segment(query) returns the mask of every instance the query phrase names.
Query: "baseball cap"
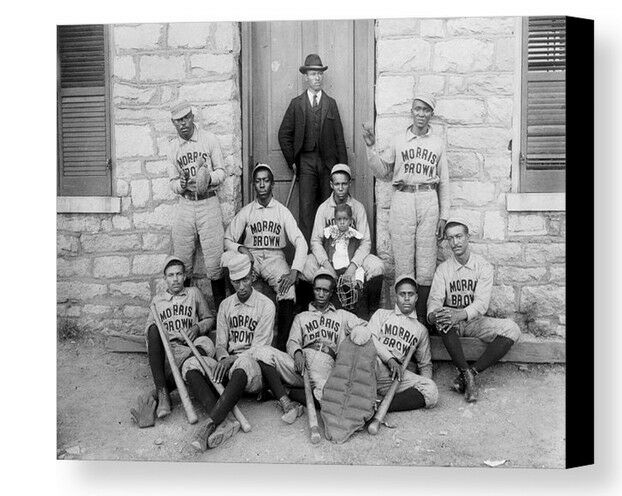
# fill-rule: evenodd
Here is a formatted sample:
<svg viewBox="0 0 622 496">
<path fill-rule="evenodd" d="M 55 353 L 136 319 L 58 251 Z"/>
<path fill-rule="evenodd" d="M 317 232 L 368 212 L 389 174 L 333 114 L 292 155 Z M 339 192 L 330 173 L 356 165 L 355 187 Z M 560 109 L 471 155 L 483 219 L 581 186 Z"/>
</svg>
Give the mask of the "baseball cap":
<svg viewBox="0 0 622 496">
<path fill-rule="evenodd" d="M 239 280 L 247 276 L 251 269 L 251 264 L 250 259 L 246 255 L 239 253 L 228 251 L 222 255 L 222 265 L 228 268 L 230 279 L 234 281 Z"/>
<path fill-rule="evenodd" d="M 332 168 L 330 173 L 331 177 L 334 173 L 342 172 L 347 174 L 350 178 L 352 177 L 351 170 L 349 166 L 345 164 L 335 164 Z"/>
<path fill-rule="evenodd" d="M 254 168 L 252 173 L 253 177 L 257 171 L 261 169 L 265 169 L 268 170 L 274 175 L 271 167 L 270 166 L 270 165 L 263 163 L 257 163 Z"/>
<path fill-rule="evenodd" d="M 446 226 L 450 224 L 451 223 L 455 223 L 460 224 L 465 226 L 470 233 L 471 230 L 470 225 L 468 221 L 463 217 L 459 215 L 452 215 L 447 221 Z"/>
<path fill-rule="evenodd" d="M 186 102 L 180 102 L 172 106 L 170 110 L 172 119 L 179 119 L 183 117 L 192 112 L 192 107 Z"/>
<path fill-rule="evenodd" d="M 424 102 L 427 104 L 434 110 L 436 105 L 436 100 L 434 96 L 428 93 L 420 92 L 416 93 L 415 94 L 414 100 L 419 100 Z"/>
<path fill-rule="evenodd" d="M 404 281 L 408 281 L 412 282 L 416 287 L 417 285 L 416 280 L 414 274 L 410 273 L 408 274 L 404 274 L 397 277 L 394 285 L 394 289 L 397 290 L 398 285 Z"/>
<path fill-rule="evenodd" d="M 322 267 L 321 266 L 315 274 L 313 279 L 313 283 L 319 277 L 323 276 L 324 277 L 328 277 L 335 281 L 334 275 L 331 271 L 326 268 Z"/>
<path fill-rule="evenodd" d="M 185 265 L 183 261 L 178 257 L 174 255 L 169 255 L 165 260 L 163 267 L 163 272 L 165 272 L 169 265 L 170 265 L 174 262 L 181 263 L 184 267 L 184 271 L 185 269 Z"/>
</svg>

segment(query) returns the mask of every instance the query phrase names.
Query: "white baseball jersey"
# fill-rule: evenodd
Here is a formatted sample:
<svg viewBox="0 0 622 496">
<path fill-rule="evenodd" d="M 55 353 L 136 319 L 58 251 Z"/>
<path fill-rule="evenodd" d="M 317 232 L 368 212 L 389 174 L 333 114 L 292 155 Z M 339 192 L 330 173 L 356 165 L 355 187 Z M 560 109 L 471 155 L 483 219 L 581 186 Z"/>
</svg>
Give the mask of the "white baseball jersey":
<svg viewBox="0 0 622 496">
<path fill-rule="evenodd" d="M 421 375 L 432 378 L 432 368 L 430 344 L 427 329 L 417 319 L 415 310 L 408 315 L 403 314 L 396 305 L 393 310 L 383 309 L 377 310 L 371 318 L 368 325 L 370 329 L 379 358 L 385 363 L 392 358 L 396 358 L 401 364 L 411 346 L 416 346 L 414 356 Z"/>
<path fill-rule="evenodd" d="M 311 251 L 316 258 L 319 265 L 323 265 L 328 258 L 326 251 L 323 246 L 324 232 L 325 228 L 335 223 L 334 216 L 334 209 L 336 205 L 333 194 L 318 207 L 310 240 Z M 365 258 L 371 253 L 371 235 L 365 209 L 361 202 L 349 196 L 346 202 L 352 209 L 353 214 L 352 219 L 352 227 L 361 233 L 362 237 L 358 248 L 352 258 L 352 262 L 361 267 Z"/>
<path fill-rule="evenodd" d="M 434 311 L 444 306 L 466 310 L 467 320 L 471 320 L 486 313 L 490 300 L 493 282 L 493 268 L 483 257 L 471 251 L 467 262 L 464 266 L 453 256 L 439 265 L 435 272 L 427 304 L 428 316 Z"/>
<path fill-rule="evenodd" d="M 338 345 L 350 332 L 354 327 L 368 324 L 365 320 L 359 318 L 352 313 L 342 309 L 337 309 L 331 304 L 323 311 L 319 310 L 311 303 L 308 311 L 302 312 L 294 318 L 286 348 L 288 353 L 292 356 L 298 351 L 312 344 L 318 343 L 326 345 L 336 354 Z"/>
<path fill-rule="evenodd" d="M 175 339 L 185 343 L 179 331 L 181 329 L 186 331 L 196 324 L 200 327 L 200 334 L 206 335 L 209 329 L 213 327 L 214 319 L 200 290 L 195 287 L 188 287 L 182 289 L 176 296 L 166 291 L 155 295 L 152 301 L 155 305 L 162 324 L 170 339 Z M 146 330 L 155 322 L 154 317 L 150 311 L 147 321 Z"/>
<path fill-rule="evenodd" d="M 272 344 L 275 313 L 275 307 L 271 300 L 256 290 L 252 290 L 251 296 L 245 302 L 241 302 L 236 293 L 223 300 L 218 310 L 216 336 L 216 359 L 219 360 L 230 355 L 237 355 L 253 347 Z"/>
<path fill-rule="evenodd" d="M 168 157 L 169 162 L 168 173 L 171 188 L 174 193 L 181 194 L 185 191 L 180 187 L 180 175 L 186 170 L 189 174 L 186 190 L 194 192 L 196 189 L 197 161 L 202 156 L 211 179 L 210 190 L 216 187 L 223 182 L 226 176 L 226 172 L 219 142 L 214 134 L 201 130 L 195 125 L 192 137 L 188 141 L 178 136 L 171 141 Z"/>
<path fill-rule="evenodd" d="M 405 185 L 412 185 L 426 183 L 438 183 L 438 191 L 440 218 L 447 219 L 449 215 L 450 204 L 449 193 L 449 174 L 446 158 L 444 140 L 439 136 L 433 134 L 430 126 L 426 135 L 418 136 L 414 134 L 409 126 L 407 130 L 394 137 L 393 143 L 385 150 L 378 152 L 372 147 L 367 146 L 367 153 L 368 161 L 374 172 L 380 179 L 387 178 L 393 172 L 393 183 L 401 182 Z"/>
<path fill-rule="evenodd" d="M 291 268 L 302 272 L 308 250 L 308 246 L 292 214 L 283 204 L 272 198 L 267 206 L 263 206 L 256 200 L 243 207 L 232 220 L 225 233 L 225 250 L 232 250 L 236 252 L 241 245 L 238 241 L 245 233 L 244 245 L 251 250 L 282 250 L 286 247 L 288 239 L 295 247 L 295 253 Z"/>
</svg>

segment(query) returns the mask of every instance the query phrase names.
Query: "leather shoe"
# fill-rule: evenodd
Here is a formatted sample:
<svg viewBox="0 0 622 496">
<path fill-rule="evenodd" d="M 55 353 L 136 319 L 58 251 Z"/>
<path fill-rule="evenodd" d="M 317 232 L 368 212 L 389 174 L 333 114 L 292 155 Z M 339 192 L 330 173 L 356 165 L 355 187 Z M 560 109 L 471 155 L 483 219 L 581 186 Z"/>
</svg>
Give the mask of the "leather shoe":
<svg viewBox="0 0 622 496">
<path fill-rule="evenodd" d="M 464 394 L 467 402 L 473 402 L 477 401 L 478 396 L 476 383 L 475 380 L 475 375 L 472 369 L 468 369 L 463 371 L 463 375 L 465 386 Z"/>
</svg>

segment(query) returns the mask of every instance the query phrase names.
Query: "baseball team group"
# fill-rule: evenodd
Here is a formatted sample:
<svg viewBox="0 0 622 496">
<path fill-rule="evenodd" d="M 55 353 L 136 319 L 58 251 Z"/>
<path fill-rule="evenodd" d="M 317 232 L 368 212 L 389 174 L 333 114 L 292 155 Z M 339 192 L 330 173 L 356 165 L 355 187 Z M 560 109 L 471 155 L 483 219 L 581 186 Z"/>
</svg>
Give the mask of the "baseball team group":
<svg viewBox="0 0 622 496">
<path fill-rule="evenodd" d="M 380 413 L 435 407 L 439 393 L 433 377 L 429 334 L 439 335 L 459 373 L 450 387 L 471 403 L 478 399 L 477 376 L 501 359 L 521 335 L 514 321 L 486 316 L 493 286 L 493 268 L 483 257 L 471 250 L 468 220 L 450 215 L 449 178 L 444 139 L 429 126 L 436 102 L 432 95 L 416 92 L 411 106 L 412 124 L 396 135 L 388 148 L 378 148 L 372 126 L 363 125 L 362 136 L 367 148 L 367 164 L 378 179 L 393 182 L 389 227 L 395 267 L 395 306 L 380 309 L 385 263 L 372 252 L 370 229 L 364 205 L 349 194 L 356 167 L 349 166 L 342 126 L 336 101 L 323 91 L 324 72 L 328 69 L 317 54 L 310 54 L 300 68 L 308 89 L 290 102 L 277 134 L 284 158 L 299 182 L 299 221 L 273 196 L 274 174 L 270 164 L 257 163 L 251 172 L 255 199 L 241 209 L 225 229 L 217 193 L 227 174 L 217 137 L 195 125 L 192 107 L 183 101 L 171 108 L 171 119 L 178 135 L 171 143 L 169 159 L 170 188 L 180 197 L 172 227 L 174 254 L 167 258 L 162 268 L 166 289 L 153 298 L 146 331 L 148 358 L 155 389 L 139 396 L 131 415 L 140 427 L 151 426 L 171 412 L 170 392 L 177 388 L 190 421 L 194 422 L 189 394 L 206 412 L 190 443 L 200 452 L 218 446 L 241 429 L 251 428 L 236 404 L 244 394 L 277 401 L 282 410 L 282 420 L 290 425 L 307 411 L 312 431 L 318 407 L 329 439 L 338 439 L 340 431 L 347 431 L 342 440 Z M 217 312 L 214 317 L 200 289 L 192 285 L 193 261 L 198 239 Z M 474 364 L 466 361 L 461 341 L 460 336 L 477 337 L 488 345 Z M 437 266 L 437 246 L 443 238 L 453 254 Z M 292 259 L 285 249 L 290 243 L 295 251 Z"/>
</svg>

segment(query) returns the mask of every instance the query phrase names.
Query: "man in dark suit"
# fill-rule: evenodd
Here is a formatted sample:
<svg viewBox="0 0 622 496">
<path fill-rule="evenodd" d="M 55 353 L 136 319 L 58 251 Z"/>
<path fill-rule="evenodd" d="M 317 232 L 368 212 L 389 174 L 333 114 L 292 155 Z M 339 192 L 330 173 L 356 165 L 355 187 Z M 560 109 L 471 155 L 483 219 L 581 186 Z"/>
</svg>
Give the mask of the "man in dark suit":
<svg viewBox="0 0 622 496">
<path fill-rule="evenodd" d="M 316 211 L 320 203 L 330 196 L 331 191 L 329 183 L 331 167 L 338 163 L 347 164 L 347 155 L 341 120 L 335 100 L 322 91 L 324 71 L 329 67 L 323 65 L 318 54 L 310 54 L 306 58 L 303 66 L 298 69 L 305 77 L 308 90 L 291 101 L 280 126 L 278 136 L 282 152 L 288 165 L 299 178 L 299 226 L 308 244 L 310 238 Z"/>
</svg>

